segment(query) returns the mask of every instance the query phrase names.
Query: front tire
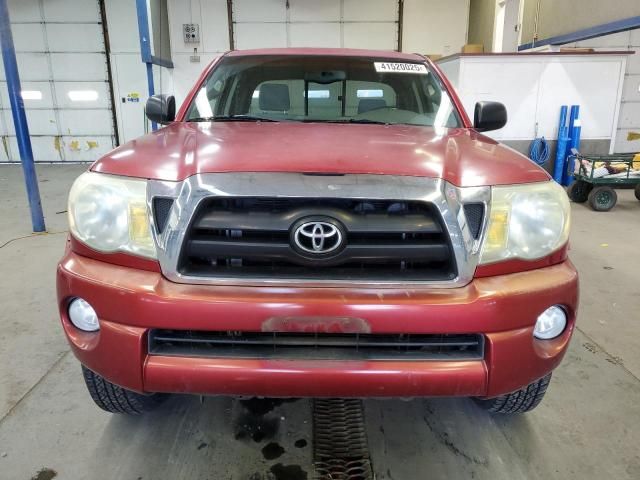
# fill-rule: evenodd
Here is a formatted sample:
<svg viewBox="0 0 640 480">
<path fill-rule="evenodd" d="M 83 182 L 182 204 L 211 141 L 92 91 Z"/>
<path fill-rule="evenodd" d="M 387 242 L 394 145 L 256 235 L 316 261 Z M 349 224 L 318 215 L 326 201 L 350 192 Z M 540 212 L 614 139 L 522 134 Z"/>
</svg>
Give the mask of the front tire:
<svg viewBox="0 0 640 480">
<path fill-rule="evenodd" d="M 639 184 L 635 186 L 634 193 L 636 198 L 640 201 L 640 184 Z"/>
<path fill-rule="evenodd" d="M 613 188 L 606 186 L 600 186 L 593 188 L 589 194 L 588 199 L 590 205 L 594 211 L 605 212 L 610 210 L 617 204 L 617 194 Z"/>
<path fill-rule="evenodd" d="M 568 195 L 571 201 L 575 203 L 583 203 L 587 201 L 589 194 L 593 187 L 592 185 L 584 181 L 580 180 L 577 180 L 569 186 L 567 190 Z"/>
<path fill-rule="evenodd" d="M 490 399 L 475 399 L 478 404 L 484 409 L 492 413 L 507 414 L 525 413 L 532 410 L 540 404 L 545 394 L 553 374 L 549 373 L 548 375 L 528 385 L 517 391 L 494 398 Z"/>
<path fill-rule="evenodd" d="M 167 395 L 157 394 L 153 394 L 145 395 L 125 389 L 110 382 L 82 365 L 83 377 L 88 390 L 93 400 L 97 406 L 106 411 L 112 413 L 120 413 L 132 415 L 138 415 L 156 408 L 164 399 Z"/>
</svg>

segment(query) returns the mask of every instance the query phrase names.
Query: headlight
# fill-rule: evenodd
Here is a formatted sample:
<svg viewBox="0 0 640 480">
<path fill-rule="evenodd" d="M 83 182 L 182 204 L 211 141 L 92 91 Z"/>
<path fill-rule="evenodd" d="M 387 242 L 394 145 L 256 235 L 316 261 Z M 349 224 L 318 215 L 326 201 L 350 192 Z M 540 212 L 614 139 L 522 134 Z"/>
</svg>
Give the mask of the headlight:
<svg viewBox="0 0 640 480">
<path fill-rule="evenodd" d="M 71 233 L 79 240 L 96 250 L 104 252 L 126 252 L 156 259 L 156 249 L 151 235 L 146 200 L 146 181 L 90 172 L 82 174 L 74 183 L 69 194 L 68 214 Z"/>
<path fill-rule="evenodd" d="M 487 233 L 484 240 L 480 262 L 484 264 L 515 258 L 534 260 L 547 256 L 562 247 L 568 240 L 570 225 L 570 207 L 567 195 L 563 188 L 553 181 L 522 185 L 492 187 L 490 215 Z"/>
</svg>

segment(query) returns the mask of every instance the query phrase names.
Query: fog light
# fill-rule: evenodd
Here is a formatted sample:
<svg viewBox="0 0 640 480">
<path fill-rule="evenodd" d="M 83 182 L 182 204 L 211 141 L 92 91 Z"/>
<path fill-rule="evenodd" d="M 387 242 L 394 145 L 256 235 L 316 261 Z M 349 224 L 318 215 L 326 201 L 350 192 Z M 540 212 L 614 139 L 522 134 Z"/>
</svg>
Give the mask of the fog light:
<svg viewBox="0 0 640 480">
<path fill-rule="evenodd" d="M 545 310 L 538 318 L 534 330 L 533 335 L 537 338 L 546 340 L 555 338 L 563 332 L 567 323 L 567 317 L 564 309 L 558 306 L 554 305 Z"/>
<path fill-rule="evenodd" d="M 73 325 L 81 330 L 91 332 L 96 331 L 100 328 L 97 315 L 95 311 L 88 302 L 81 298 L 76 298 L 70 303 L 68 311 L 69 317 Z"/>
</svg>

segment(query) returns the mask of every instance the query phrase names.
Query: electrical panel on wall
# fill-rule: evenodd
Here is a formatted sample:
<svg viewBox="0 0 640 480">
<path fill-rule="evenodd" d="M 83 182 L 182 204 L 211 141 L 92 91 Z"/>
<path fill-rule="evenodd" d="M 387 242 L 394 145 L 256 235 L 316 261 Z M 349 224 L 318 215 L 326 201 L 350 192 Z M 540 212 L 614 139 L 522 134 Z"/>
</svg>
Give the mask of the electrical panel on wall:
<svg viewBox="0 0 640 480">
<path fill-rule="evenodd" d="M 185 43 L 200 43 L 199 24 L 192 23 L 190 24 L 183 24 L 183 37 Z"/>
</svg>

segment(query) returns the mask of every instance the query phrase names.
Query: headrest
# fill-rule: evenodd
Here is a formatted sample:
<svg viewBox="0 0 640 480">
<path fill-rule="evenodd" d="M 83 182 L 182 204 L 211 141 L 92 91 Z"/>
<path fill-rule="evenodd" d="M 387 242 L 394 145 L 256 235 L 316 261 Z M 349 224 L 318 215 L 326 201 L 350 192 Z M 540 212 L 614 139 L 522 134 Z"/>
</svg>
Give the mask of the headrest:
<svg viewBox="0 0 640 480">
<path fill-rule="evenodd" d="M 286 84 L 276 84 L 270 83 L 268 84 L 264 84 L 260 86 L 259 97 L 259 106 L 261 110 L 268 111 L 278 111 L 282 112 L 290 110 L 290 100 L 289 89 Z"/>
<path fill-rule="evenodd" d="M 385 99 L 373 98 L 368 98 L 359 100 L 358 109 L 358 114 L 377 109 L 386 107 L 387 105 Z"/>
</svg>

